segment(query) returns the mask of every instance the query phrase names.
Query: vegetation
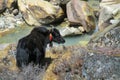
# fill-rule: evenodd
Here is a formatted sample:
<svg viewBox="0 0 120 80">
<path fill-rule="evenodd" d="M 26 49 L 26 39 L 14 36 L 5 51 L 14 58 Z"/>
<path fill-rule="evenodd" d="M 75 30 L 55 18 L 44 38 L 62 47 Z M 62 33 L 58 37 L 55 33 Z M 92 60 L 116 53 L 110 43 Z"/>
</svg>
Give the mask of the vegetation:
<svg viewBox="0 0 120 80">
<path fill-rule="evenodd" d="M 43 76 L 45 75 L 45 71 L 46 67 L 45 66 L 40 68 L 37 66 L 33 67 L 30 63 L 30 65 L 26 67 L 21 71 L 18 72 L 9 70 L 5 68 L 4 67 L 0 74 L 0 80 L 42 80 Z"/>
</svg>

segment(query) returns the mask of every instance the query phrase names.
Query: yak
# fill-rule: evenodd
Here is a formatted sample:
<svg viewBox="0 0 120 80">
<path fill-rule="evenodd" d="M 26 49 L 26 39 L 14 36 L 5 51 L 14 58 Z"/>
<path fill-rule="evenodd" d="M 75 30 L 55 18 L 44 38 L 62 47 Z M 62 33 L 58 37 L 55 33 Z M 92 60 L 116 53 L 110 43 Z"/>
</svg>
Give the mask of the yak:
<svg viewBox="0 0 120 80">
<path fill-rule="evenodd" d="M 33 29 L 30 34 L 20 39 L 18 42 L 16 50 L 17 50 L 16 55 L 16 64 L 19 68 L 25 66 L 26 66 L 30 63 L 39 64 L 39 66 L 41 62 L 45 57 L 45 53 L 47 45 L 48 43 L 52 48 L 52 44 L 54 44 L 51 42 L 55 42 L 59 44 L 61 43 L 65 43 L 65 40 L 64 39 L 60 34 L 59 30 L 55 28 L 53 28 L 49 30 L 48 29 L 44 27 L 39 26 L 34 28 Z"/>
</svg>

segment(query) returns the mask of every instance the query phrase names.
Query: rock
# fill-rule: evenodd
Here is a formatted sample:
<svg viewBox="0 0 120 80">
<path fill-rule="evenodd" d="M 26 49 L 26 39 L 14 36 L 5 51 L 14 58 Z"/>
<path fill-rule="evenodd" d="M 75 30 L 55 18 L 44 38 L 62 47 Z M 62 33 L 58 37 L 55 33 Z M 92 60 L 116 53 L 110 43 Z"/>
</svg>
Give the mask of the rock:
<svg viewBox="0 0 120 80">
<path fill-rule="evenodd" d="M 99 16 L 100 6 L 99 8 L 100 0 L 87 0 L 88 4 L 92 7 L 96 18 L 98 21 Z"/>
<path fill-rule="evenodd" d="M 112 25 L 106 28 L 104 31 L 96 33 L 96 35 L 95 33 L 89 42 L 88 45 L 89 50 L 90 49 L 95 49 L 97 47 L 110 47 L 115 49 L 117 49 L 115 48 L 120 49 L 120 35 L 119 37 L 120 33 L 120 23 L 118 22 L 119 23 L 115 25 L 115 24 Z"/>
<path fill-rule="evenodd" d="M 107 9 L 102 8 L 104 9 L 101 9 L 99 19 L 98 25 L 99 31 L 103 31 L 107 26 L 111 25 L 110 21 L 113 17 L 111 13 L 110 15 L 106 10 Z"/>
<path fill-rule="evenodd" d="M 46 1 L 38 0 L 37 1 L 31 0 L 18 0 L 18 4 L 19 8 L 22 13 L 24 20 L 28 23 L 26 24 L 33 25 L 47 24 L 51 23 L 56 22 L 60 20 L 62 19 L 60 18 L 62 18 L 64 14 L 62 9 L 58 6 L 55 6 L 50 3 Z"/>
<path fill-rule="evenodd" d="M 70 23 L 67 19 L 66 17 L 64 20 L 59 26 L 64 27 L 69 27 L 70 25 Z"/>
<path fill-rule="evenodd" d="M 0 0 L 0 13 L 4 12 L 4 11 L 6 8 L 6 0 Z"/>
<path fill-rule="evenodd" d="M 76 25 L 82 25 L 83 26 L 85 31 L 88 32 L 91 30 L 95 29 L 95 18 L 93 10 L 87 3 L 88 2 L 77 0 L 71 0 L 67 5 L 67 14 L 68 20 L 69 20 L 71 24 Z"/>
<path fill-rule="evenodd" d="M 1 0 L 0 3 L 0 13 L 2 13 L 6 10 L 4 9 L 8 9 L 11 14 L 14 9 L 18 9 L 17 2 L 17 0 Z"/>
<path fill-rule="evenodd" d="M 11 70 L 16 70 L 14 71 L 18 70 L 18 69 L 16 65 L 15 55 L 15 51 L 16 47 L 15 49 L 16 46 L 13 44 L 0 44 L 0 46 L 4 46 L 5 47 L 0 47 L 0 67 L 3 67 Z M 2 68 L 0 68 L 0 69 L 1 69 Z"/>
<path fill-rule="evenodd" d="M 61 35 L 64 36 L 71 36 L 83 34 L 83 32 L 85 32 L 83 27 L 78 25 L 79 26 L 71 26 L 69 21 L 67 19 L 63 19 L 65 20 L 58 26 L 62 27 L 60 30 Z"/>
<path fill-rule="evenodd" d="M 17 15 L 19 12 L 18 11 L 18 7 L 17 0 L 7 0 L 7 9 L 10 11 L 8 12 L 15 14 L 13 15 Z"/>
<path fill-rule="evenodd" d="M 101 10 L 100 10 L 99 23 L 98 21 L 99 30 L 102 31 L 108 26 L 112 24 L 116 24 L 114 22 L 120 21 L 120 6 L 119 8 L 120 4 L 120 1 L 118 0 L 103 0 L 100 4 Z"/>
<path fill-rule="evenodd" d="M 95 49 L 91 51 L 101 54 L 103 54 L 111 56 L 119 56 L 120 58 L 120 49 L 118 48 L 106 47 L 95 47 L 97 48 L 93 48 Z"/>
<path fill-rule="evenodd" d="M 102 0 L 100 4 L 101 7 L 105 5 L 109 5 L 113 4 L 120 3 L 120 0 Z"/>
<path fill-rule="evenodd" d="M 0 19 L 0 30 L 2 30 L 2 31 L 6 29 L 9 29 L 17 27 L 19 25 L 23 24 L 24 23 L 22 17 L 22 16 L 19 12 L 19 14 L 15 16 L 12 14 L 8 14 L 10 13 L 6 11 L 4 14 L 4 16 L 1 16 Z"/>
<path fill-rule="evenodd" d="M 60 30 L 61 35 L 64 36 L 70 36 L 82 34 L 84 31 L 83 27 L 79 26 L 78 28 L 74 27 L 65 27 Z"/>
<path fill-rule="evenodd" d="M 65 5 L 71 0 L 50 0 L 51 3 L 55 5 Z"/>
<path fill-rule="evenodd" d="M 15 16 L 18 15 L 19 11 L 18 9 L 14 9 L 12 12 Z"/>
<path fill-rule="evenodd" d="M 82 67 L 82 74 L 84 78 L 85 76 L 85 80 L 120 80 L 120 57 L 114 57 L 98 54 L 93 54 L 91 53 L 85 57 L 83 66 Z"/>
<path fill-rule="evenodd" d="M 66 17 L 66 4 L 71 0 L 50 0 L 50 3 L 54 4 L 52 5 L 56 5 L 60 6 L 63 10 L 65 14 Z"/>
</svg>

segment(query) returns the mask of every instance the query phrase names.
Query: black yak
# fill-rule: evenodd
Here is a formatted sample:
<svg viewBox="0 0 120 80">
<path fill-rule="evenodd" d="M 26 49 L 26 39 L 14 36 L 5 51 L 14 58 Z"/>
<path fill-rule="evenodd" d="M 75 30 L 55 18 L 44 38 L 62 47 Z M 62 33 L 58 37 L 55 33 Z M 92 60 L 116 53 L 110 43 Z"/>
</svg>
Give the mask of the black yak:
<svg viewBox="0 0 120 80">
<path fill-rule="evenodd" d="M 59 31 L 55 28 L 53 28 L 49 30 L 47 28 L 43 27 L 35 27 L 31 32 L 30 34 L 25 37 L 23 37 L 23 38 L 19 40 L 17 47 L 16 60 L 17 66 L 20 67 L 18 68 L 23 67 L 23 65 L 26 66 L 30 63 L 33 62 L 35 64 L 40 64 L 41 60 L 43 60 L 45 57 L 45 51 L 48 43 L 51 47 L 52 46 L 52 42 L 60 43 L 64 43 L 65 41 L 62 36 L 61 36 Z"/>
</svg>

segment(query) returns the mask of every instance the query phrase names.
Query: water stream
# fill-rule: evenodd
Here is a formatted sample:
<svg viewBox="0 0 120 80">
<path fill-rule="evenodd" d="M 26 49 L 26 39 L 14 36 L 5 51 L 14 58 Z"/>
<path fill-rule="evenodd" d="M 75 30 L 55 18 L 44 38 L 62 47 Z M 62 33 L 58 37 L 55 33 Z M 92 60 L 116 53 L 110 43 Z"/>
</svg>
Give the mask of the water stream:
<svg viewBox="0 0 120 80">
<path fill-rule="evenodd" d="M 5 43 L 17 43 L 19 39 L 29 34 L 33 27 L 30 27 L 26 26 L 24 27 L 16 27 L 14 31 L 9 34 L 4 35 L 6 36 L 0 37 L 0 44 Z M 92 35 L 86 34 L 81 34 L 83 35 L 71 36 L 72 37 L 68 36 L 70 37 L 65 37 L 66 43 L 64 45 L 68 46 L 73 45 L 79 44 L 83 45 L 87 44 L 87 43 L 89 40 L 91 36 Z"/>
</svg>

